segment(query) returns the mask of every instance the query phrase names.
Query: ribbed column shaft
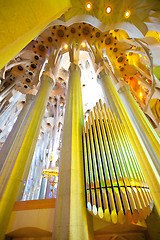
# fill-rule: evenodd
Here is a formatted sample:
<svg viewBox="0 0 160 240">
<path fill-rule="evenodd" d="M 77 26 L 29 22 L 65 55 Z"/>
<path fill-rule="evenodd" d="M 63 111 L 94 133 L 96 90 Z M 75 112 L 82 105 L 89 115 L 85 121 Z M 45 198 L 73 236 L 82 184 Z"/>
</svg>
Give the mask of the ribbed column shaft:
<svg viewBox="0 0 160 240">
<path fill-rule="evenodd" d="M 22 190 L 21 193 L 19 193 L 16 200 L 19 201 L 21 198 L 22 195 L 22 201 L 31 200 L 29 197 L 30 193 L 34 190 L 32 190 L 32 186 L 34 185 L 34 175 L 35 171 L 36 159 L 36 155 L 39 148 L 38 149 L 38 145 L 37 143 L 35 150 L 31 165 L 29 174 L 28 175 L 28 176 L 25 187 L 23 194 L 23 197 L 22 194 Z M 29 185 L 28 181 L 29 179 L 33 179 L 32 180 Z"/>
<path fill-rule="evenodd" d="M 76 64 L 72 63 L 69 69 L 70 74 L 69 78 L 67 100 L 65 115 L 64 129 L 61 161 L 59 179 L 56 206 L 55 222 L 54 226 L 53 239 L 56 240 L 72 240 L 85 239 L 85 240 L 93 238 L 88 224 L 88 218 L 86 209 L 85 198 L 84 174 L 83 163 L 82 138 L 83 113 L 82 104 L 82 98 L 80 77 L 81 75 L 80 68 Z"/>
<path fill-rule="evenodd" d="M 57 133 L 58 127 L 57 110 L 56 111 L 54 122 L 55 124 L 54 123 L 54 128 L 52 136 L 52 151 L 53 151 L 55 143 Z M 48 198 L 50 191 L 50 184 L 48 180 L 47 182 L 46 191 L 45 198 Z M 54 163 L 55 162 L 51 161 L 49 163 L 49 168 L 50 168 L 54 167 Z"/>
<path fill-rule="evenodd" d="M 6 119 L 12 115 L 15 111 L 17 102 L 19 99 L 21 95 L 21 93 L 20 93 L 16 95 L 14 101 L 7 105 L 3 110 L 0 116 L 1 120 L 0 125 L 0 129 L 3 129 L 5 122 L 6 124 Z"/>
<path fill-rule="evenodd" d="M 147 150 L 158 173 L 160 174 L 160 149 L 159 151 L 160 145 L 160 140 L 157 134 L 153 128 L 145 115 L 138 105 L 135 100 L 131 94 L 129 87 L 125 85 L 118 89 L 118 91 L 120 96 L 137 130 L 140 135 Z"/>
<path fill-rule="evenodd" d="M 9 152 L 11 152 L 14 147 L 14 145 L 16 141 L 19 137 L 20 131 L 21 133 L 21 129 L 23 126 L 23 124 L 26 118 L 26 116 L 33 101 L 34 97 L 33 95 L 27 95 L 26 98 L 26 102 L 23 108 L 18 117 L 18 118 L 13 127 L 4 144 L 1 150 L 0 155 L 0 171 L 4 171 L 2 170 L 4 169 L 8 159 Z M 12 161 L 13 165 L 15 162 Z"/>
<path fill-rule="evenodd" d="M 120 119 L 124 125 L 131 142 L 137 157 L 143 173 L 151 192 L 155 204 L 158 212 L 160 213 L 160 179 L 159 175 L 146 149 L 143 142 L 134 126 L 120 97 L 113 83 L 111 78 L 104 68 L 100 73 L 99 76 L 99 81 L 106 97 L 107 98 L 111 96 L 112 100 L 112 102 L 116 108 L 120 117 Z"/>
<path fill-rule="evenodd" d="M 18 191 L 21 181 L 22 177 L 28 173 L 32 159 L 38 136 L 45 108 L 47 104 L 48 98 L 53 85 L 52 86 L 53 81 L 51 77 L 46 75 L 42 77 L 41 85 L 38 93 L 35 99 L 26 115 L 25 119 L 22 123 L 19 134 L 15 133 L 16 137 L 15 141 L 13 142 L 11 150 L 10 149 L 5 157 L 5 166 L 4 166 L 0 176 L 0 200 L 1 198 L 0 207 L 0 239 L 3 239 L 4 237 L 12 209 L 17 196 Z M 10 134 L 14 135 L 14 131 Z M 4 153 L 5 151 L 4 147 L 3 149 Z M 17 127 L 15 131 L 17 131 Z"/>
</svg>

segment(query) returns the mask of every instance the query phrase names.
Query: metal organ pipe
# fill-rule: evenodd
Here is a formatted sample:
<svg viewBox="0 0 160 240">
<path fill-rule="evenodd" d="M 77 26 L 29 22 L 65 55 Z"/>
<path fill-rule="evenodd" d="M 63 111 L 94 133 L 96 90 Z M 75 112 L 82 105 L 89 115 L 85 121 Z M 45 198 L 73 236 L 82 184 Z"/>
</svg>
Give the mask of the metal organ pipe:
<svg viewBox="0 0 160 240">
<path fill-rule="evenodd" d="M 152 199 L 149 189 L 146 183 L 142 172 L 139 165 L 138 160 L 124 126 L 111 110 L 107 108 L 106 104 L 102 104 L 101 100 L 95 105 L 93 113 L 92 110 L 83 128 L 83 148 L 85 172 L 86 196 L 87 206 L 88 210 L 95 215 L 109 222 L 117 223 L 118 222 L 122 224 L 126 221 L 130 222 L 133 221 L 136 223 L 140 220 L 146 219 L 151 212 L 153 206 Z"/>
</svg>

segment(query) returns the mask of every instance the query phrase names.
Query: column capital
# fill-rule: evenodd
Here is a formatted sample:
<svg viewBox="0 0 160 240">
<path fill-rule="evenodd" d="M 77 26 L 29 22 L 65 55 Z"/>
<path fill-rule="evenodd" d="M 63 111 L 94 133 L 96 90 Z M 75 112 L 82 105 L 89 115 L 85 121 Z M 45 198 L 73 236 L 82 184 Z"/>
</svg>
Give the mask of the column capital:
<svg viewBox="0 0 160 240">
<path fill-rule="evenodd" d="M 101 66 L 97 71 L 97 81 L 99 84 L 104 81 L 104 77 L 106 76 L 110 76 L 109 70 L 104 66 Z"/>
<path fill-rule="evenodd" d="M 103 77 L 105 75 L 110 75 L 109 70 L 104 66 L 100 66 L 98 70 L 97 69 L 98 77 Z"/>
<path fill-rule="evenodd" d="M 96 72 L 97 77 L 103 70 L 104 69 L 105 71 L 105 67 L 102 65 L 99 67 L 98 68 Z"/>
<path fill-rule="evenodd" d="M 43 72 L 41 80 L 44 81 L 42 80 L 46 81 L 47 80 L 50 82 L 48 83 L 52 83 L 50 84 L 55 85 L 55 77 L 50 71 L 47 71 Z M 46 78 L 44 77 L 46 77 L 48 78 Z M 44 79 L 44 78 L 46 79 L 44 80 Z"/>
<path fill-rule="evenodd" d="M 80 72 L 81 75 L 81 72 L 80 67 L 76 64 L 72 62 L 71 63 L 69 68 L 69 72 L 70 72 L 75 70 Z"/>
<path fill-rule="evenodd" d="M 79 58 L 80 45 L 79 44 L 77 45 L 75 41 L 73 41 L 70 46 L 69 50 L 69 54 L 70 62 L 73 63 L 78 64 Z"/>
<path fill-rule="evenodd" d="M 36 95 L 30 94 L 26 94 L 26 102 L 28 102 L 34 100 L 35 96 Z"/>
<path fill-rule="evenodd" d="M 119 92 L 117 93 L 120 93 L 128 91 L 130 92 L 130 87 L 126 82 L 122 81 L 121 81 L 117 83 L 115 87 L 117 88 L 115 89 Z"/>
</svg>

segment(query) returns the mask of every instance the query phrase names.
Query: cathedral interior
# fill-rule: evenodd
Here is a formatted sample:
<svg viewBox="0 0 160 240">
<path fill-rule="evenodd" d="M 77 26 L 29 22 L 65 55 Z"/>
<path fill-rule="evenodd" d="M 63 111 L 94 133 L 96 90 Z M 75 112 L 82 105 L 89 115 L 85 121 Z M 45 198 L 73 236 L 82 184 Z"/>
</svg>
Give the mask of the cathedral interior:
<svg viewBox="0 0 160 240">
<path fill-rule="evenodd" d="M 58 0 L 39 0 L 9 1 L 1 0 L 0 33 L 0 134 L 0 240 L 82 240 L 156 240 L 160 239 L 160 136 L 160 0 L 154 0 Z"/>
</svg>

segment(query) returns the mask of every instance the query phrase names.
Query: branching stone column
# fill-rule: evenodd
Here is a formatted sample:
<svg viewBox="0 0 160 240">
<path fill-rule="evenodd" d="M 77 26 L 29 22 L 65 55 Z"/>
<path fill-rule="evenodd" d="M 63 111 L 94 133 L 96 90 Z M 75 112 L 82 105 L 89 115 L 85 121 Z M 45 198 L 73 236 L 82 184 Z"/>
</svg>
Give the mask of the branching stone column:
<svg viewBox="0 0 160 240">
<path fill-rule="evenodd" d="M 159 202 L 160 196 L 160 178 L 156 168 L 155 167 L 152 160 L 149 155 L 144 145 L 144 144 L 132 122 L 122 101 L 115 87 L 111 78 L 108 70 L 104 68 L 99 74 L 99 81 L 106 97 L 106 99 L 112 98 L 111 102 L 112 102 L 114 108 L 116 108 L 118 112 L 120 119 L 124 125 L 133 147 L 139 161 L 142 170 L 153 197 L 154 202 L 156 206 L 157 210 L 160 216 L 160 200 Z M 115 110 L 111 108 L 113 111 Z"/>
<path fill-rule="evenodd" d="M 136 102 L 131 93 L 130 88 L 126 83 L 120 82 L 120 84 L 116 87 L 119 89 L 117 89 L 122 100 L 135 126 L 138 131 L 139 135 L 140 135 L 147 150 L 158 173 L 160 174 L 160 140 L 157 134 L 153 128 L 145 115 Z"/>
<path fill-rule="evenodd" d="M 75 63 L 71 63 L 69 70 L 70 73 L 69 78 L 67 100 L 65 113 L 65 117 L 63 139 L 61 162 L 56 205 L 55 222 L 53 236 L 53 240 L 68 240 L 93 239 L 92 233 L 92 229 L 89 229 L 88 218 L 85 201 L 84 171 L 83 166 L 82 138 L 83 113 L 82 104 L 82 98 L 80 77 L 81 75 L 80 68 Z"/>
<path fill-rule="evenodd" d="M 39 91 L 34 100 L 28 111 L 22 124 L 19 130 L 20 130 L 18 135 L 15 133 L 16 137 L 15 141 L 12 145 L 12 149 L 5 151 L 5 147 L 8 148 L 8 145 L 4 146 L 3 151 L 9 153 L 5 157 L 5 165 L 3 165 L 2 170 L 0 174 L 0 239 L 3 239 L 9 220 L 12 209 L 15 202 L 21 181 L 21 180 L 26 169 L 29 171 L 29 169 L 36 144 L 42 120 L 47 103 L 50 92 L 53 86 L 53 79 L 50 72 L 44 74 L 42 76 L 41 85 Z M 3 157 L 0 152 L 1 160 Z M 14 135 L 14 132 L 9 133 Z M 16 133 L 17 129 L 16 127 L 15 131 Z"/>
</svg>

